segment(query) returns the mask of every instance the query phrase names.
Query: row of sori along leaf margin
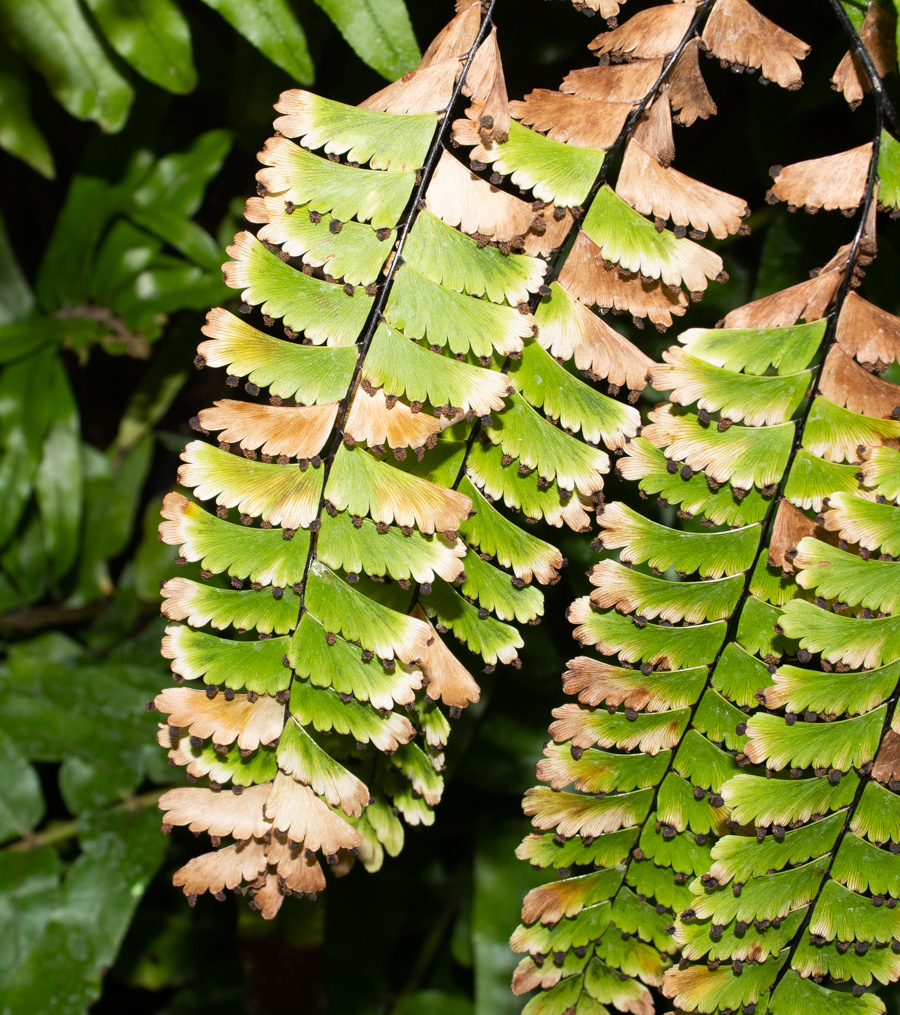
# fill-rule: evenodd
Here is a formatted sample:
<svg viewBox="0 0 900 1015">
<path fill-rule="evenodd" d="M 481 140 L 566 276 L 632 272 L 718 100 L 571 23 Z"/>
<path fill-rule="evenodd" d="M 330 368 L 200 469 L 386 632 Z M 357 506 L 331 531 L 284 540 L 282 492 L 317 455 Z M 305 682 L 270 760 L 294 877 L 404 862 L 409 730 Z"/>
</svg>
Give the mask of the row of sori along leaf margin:
<svg viewBox="0 0 900 1015">
<path fill-rule="evenodd" d="M 151 703 L 166 716 L 157 739 L 197 786 L 166 792 L 163 824 L 209 833 L 214 849 L 190 861 L 174 877 L 189 898 L 237 889 L 270 918 L 288 894 L 313 896 L 325 883 L 319 855 L 340 875 L 358 859 L 371 871 L 403 847 L 403 824 L 430 824 L 442 790 L 443 751 L 452 715 L 479 698 L 478 684 L 440 636 L 451 634 L 488 665 L 518 663 L 519 623 L 538 621 L 544 600 L 530 582 L 555 582 L 564 561 L 556 548 L 517 527 L 494 503 L 552 525 L 588 531 L 610 461 L 600 442 L 617 451 L 639 430 L 638 410 L 613 396 L 625 387 L 632 402 L 647 382 L 651 361 L 590 309 L 627 310 L 664 328 L 698 291 L 723 268 L 717 256 L 651 222 L 605 185 L 578 226 L 612 145 L 662 74 L 664 56 L 573 72 L 558 92 L 540 91 L 512 104 L 506 94 L 491 5 L 461 2 L 415 71 L 353 108 L 298 90 L 283 93 L 247 217 L 262 228 L 237 235 L 224 271 L 254 323 L 219 308 L 209 314 L 197 364 L 228 368 L 228 385 L 243 383 L 249 399 L 218 401 L 192 422 L 219 442 L 194 441 L 185 448 L 179 482 L 197 501 L 177 491 L 165 498 L 161 539 L 179 548 L 177 562 L 199 564 L 201 582 L 175 577 L 163 585 L 164 613 L 171 621 L 162 645 L 178 684 L 202 678 L 206 689 L 176 685 Z M 687 71 L 657 99 L 630 144 L 669 181 L 677 178 L 654 147 L 671 136 L 671 107 L 687 118 L 698 101 L 696 54 L 686 50 Z M 667 38 L 684 37 L 697 5 L 666 6 Z M 608 396 L 582 380 L 568 365 L 610 385 Z M 451 119 L 459 92 L 471 100 L 463 118 Z M 743 203 L 719 194 L 735 208 L 728 222 L 739 229 Z M 557 281 L 549 267 L 574 240 Z M 531 201 L 497 186 L 508 176 Z M 468 147 L 471 170 L 451 152 Z"/>
<path fill-rule="evenodd" d="M 652 370 L 652 385 L 671 399 L 654 409 L 639 438 L 628 440 L 618 471 L 685 521 L 679 529 L 653 522 L 620 502 L 602 508 L 597 548 L 609 551 L 590 574 L 596 590 L 569 610 L 577 639 L 605 658 L 576 657 L 564 676 L 564 690 L 579 700 L 558 708 L 538 774 L 549 786 L 529 790 L 524 805 L 537 829 L 519 848 L 520 857 L 563 877 L 528 894 L 512 948 L 527 953 L 516 972 L 514 990 L 543 989 L 525 1006 L 529 1015 L 622 1011 L 648 1015 L 655 1009 L 649 987 L 660 987 L 677 1011 L 791 1014 L 811 1008 L 829 1015 L 886 1010 L 871 989 L 900 978 L 900 717 L 895 715 L 900 673 L 896 556 L 900 553 L 900 387 L 878 376 L 900 358 L 900 321 L 855 292 L 876 252 L 875 207 L 897 216 L 900 201 L 900 145 L 880 124 L 888 105 L 878 77 L 895 67 L 894 20 L 873 4 L 860 31 L 872 59 L 868 70 L 848 53 L 832 80 L 854 108 L 875 83 L 879 116 L 875 139 L 855 150 L 774 170 L 769 200 L 813 212 L 825 207 L 860 216 L 856 236 L 807 281 L 735 310 L 715 329 L 688 329 Z"/>
</svg>

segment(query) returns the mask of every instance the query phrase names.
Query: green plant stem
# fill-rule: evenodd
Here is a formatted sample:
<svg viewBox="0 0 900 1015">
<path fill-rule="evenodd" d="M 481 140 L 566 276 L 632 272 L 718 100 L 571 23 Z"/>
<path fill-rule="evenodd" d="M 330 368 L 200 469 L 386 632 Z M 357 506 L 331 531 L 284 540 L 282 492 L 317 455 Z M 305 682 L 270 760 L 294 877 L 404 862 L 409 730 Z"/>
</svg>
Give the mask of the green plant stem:
<svg viewBox="0 0 900 1015">
<path fill-rule="evenodd" d="M 66 821 L 53 823 L 39 832 L 25 836 L 5 846 L 6 850 L 13 852 L 24 852 L 31 851 L 45 845 L 54 845 L 74 837 L 78 834 L 78 818 Z M 163 787 L 124 800 L 113 809 L 117 810 L 139 811 L 155 805 L 169 787 Z"/>
</svg>

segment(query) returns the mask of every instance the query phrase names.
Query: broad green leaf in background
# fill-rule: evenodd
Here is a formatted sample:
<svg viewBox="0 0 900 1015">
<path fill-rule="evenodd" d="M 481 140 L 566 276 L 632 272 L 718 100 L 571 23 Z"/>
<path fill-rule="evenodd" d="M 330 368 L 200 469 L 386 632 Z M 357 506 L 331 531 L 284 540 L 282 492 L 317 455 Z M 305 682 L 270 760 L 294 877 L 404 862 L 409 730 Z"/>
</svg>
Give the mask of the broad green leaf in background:
<svg viewBox="0 0 900 1015">
<path fill-rule="evenodd" d="M 2 217 L 0 217 L 0 295 L 0 349 L 0 357 L 2 357 L 4 343 L 2 326 L 25 319 L 34 307 L 34 297 L 16 258 Z"/>
<path fill-rule="evenodd" d="M 421 57 L 404 0 L 315 0 L 336 25 L 346 40 L 360 58 L 386 78 L 392 80 L 415 68 Z"/>
<path fill-rule="evenodd" d="M 114 588 L 106 561 L 123 551 L 129 540 L 140 503 L 140 496 L 150 465 L 154 441 L 148 436 L 139 441 L 121 458 L 114 449 L 106 455 L 86 446 L 83 464 L 86 474 L 83 542 L 77 589 L 72 599 L 73 605 L 95 601 L 98 597 L 111 595 Z"/>
<path fill-rule="evenodd" d="M 898 67 L 900 67 L 900 0 L 893 0 L 898 19 L 896 31 L 896 36 L 898 52 Z"/>
<path fill-rule="evenodd" d="M 9 945 L 0 945 L 9 961 L 0 962 L 0 990 L 5 1012 L 27 1012 L 36 1015 L 51 1011 L 60 1015 L 80 1015 L 100 994 L 101 975 L 113 963 L 137 905 L 163 857 L 167 842 L 158 833 L 159 818 L 152 808 L 135 811 L 122 809 L 83 816 L 77 829 L 82 850 L 57 890 L 54 883 L 59 871 L 55 852 L 47 846 L 32 854 L 0 853 L 0 909 Z"/>
<path fill-rule="evenodd" d="M 86 299 L 93 255 L 110 220 L 122 205 L 120 194 L 109 182 L 101 178 L 77 175 L 71 183 L 64 206 L 58 217 L 37 276 L 36 291 L 41 309 L 50 314 L 65 306 L 77 306 Z"/>
<path fill-rule="evenodd" d="M 145 172 L 133 187 L 127 209 L 132 216 L 142 210 L 156 212 L 163 210 L 189 218 L 197 212 L 201 205 L 206 187 L 219 170 L 231 146 L 231 132 L 227 130 L 211 130 L 199 136 L 190 148 L 145 163 Z"/>
<path fill-rule="evenodd" d="M 133 88 L 111 62 L 77 0 L 5 0 L 0 6 L 0 31 L 13 48 L 31 65 L 43 75 L 57 100 L 76 118 L 96 121 L 104 131 L 115 132 L 121 129 L 127 118 L 134 96 Z"/>
<path fill-rule="evenodd" d="M 304 32 L 286 0 L 202 0 L 211 8 L 216 11 L 243 36 L 270 60 L 300 83 L 307 84 L 312 81 L 314 71 Z"/>
<path fill-rule="evenodd" d="M 12 737 L 32 761 L 63 762 L 59 774 L 60 788 L 69 811 L 76 814 L 127 798 L 137 789 L 145 774 L 144 756 L 149 755 L 155 724 L 143 707 L 158 685 L 163 667 L 152 658 L 145 666 L 107 661 L 89 666 L 77 654 L 81 646 L 57 633 L 40 636 L 14 649 L 9 660 L 9 675 L 0 679 L 5 704 L 0 720 L 0 730 Z M 69 659 L 58 658 L 69 652 Z"/>
<path fill-rule="evenodd" d="M 48 400 L 42 397 L 47 388 L 54 386 L 54 379 L 61 368 L 52 350 L 44 350 L 7 366 L 0 374 L 0 488 L 3 492 L 3 511 L 0 515 L 0 547 L 5 546 L 19 522 L 31 493 L 35 473 L 41 456 L 44 440 L 53 421 L 53 410 Z"/>
<path fill-rule="evenodd" d="M 863 0 L 841 0 L 843 7 L 855 29 L 858 31 L 863 23 L 868 3 Z"/>
<path fill-rule="evenodd" d="M 45 393 L 53 408 L 54 418 L 43 444 L 42 455 L 35 477 L 35 488 L 43 546 L 47 558 L 48 578 L 53 582 L 66 574 L 74 562 L 78 552 L 82 510 L 82 486 L 80 440 L 80 419 L 77 405 L 64 371 L 60 369 L 54 373 L 53 388 Z"/>
<path fill-rule="evenodd" d="M 188 150 L 164 157 L 155 163 L 136 188 L 127 207 L 127 213 L 133 221 L 173 247 L 184 256 L 217 275 L 222 261 L 222 254 L 215 240 L 191 219 L 202 203 L 206 187 L 219 170 L 231 146 L 231 133 L 225 130 L 214 130 L 201 135 Z M 143 298 L 151 295 L 142 291 Z"/>
<path fill-rule="evenodd" d="M 173 93 L 182 94 L 189 92 L 196 86 L 197 75 L 193 62 L 189 25 L 174 0 L 85 0 L 112 48 L 140 74 L 148 80 Z"/>
<path fill-rule="evenodd" d="M 0 842 L 22 837 L 30 833 L 44 816 L 45 807 L 39 778 L 35 770 L 8 733 L 0 731 L 0 769 L 3 773 L 3 779 L 0 783 Z M 2 946 L 0 946 L 0 961 L 2 961 Z"/>
<path fill-rule="evenodd" d="M 6 991 L 15 981 L 20 969 L 44 933 L 57 897 L 61 871 L 61 862 L 57 853 L 51 846 L 43 846 L 31 852 L 0 851 L 0 924 L 5 928 L 0 938 L 0 997 L 6 997 Z M 12 1010 L 6 1006 L 4 1012 Z"/>
<path fill-rule="evenodd" d="M 6 45 L 0 42 L 0 147 L 21 159 L 42 175 L 52 179 L 55 173 L 53 157 L 45 139 L 33 120 L 29 106 L 29 90 L 22 65 Z"/>
</svg>

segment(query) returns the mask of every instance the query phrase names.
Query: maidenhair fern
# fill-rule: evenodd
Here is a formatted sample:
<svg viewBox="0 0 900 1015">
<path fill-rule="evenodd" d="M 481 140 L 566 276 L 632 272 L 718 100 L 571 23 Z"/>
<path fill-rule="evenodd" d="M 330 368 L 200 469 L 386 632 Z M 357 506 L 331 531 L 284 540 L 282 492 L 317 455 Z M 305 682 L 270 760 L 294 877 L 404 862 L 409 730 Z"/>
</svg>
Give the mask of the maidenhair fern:
<svg viewBox="0 0 900 1015">
<path fill-rule="evenodd" d="M 524 806 L 539 831 L 525 839 L 518 854 L 538 868 L 554 867 L 562 878 L 530 892 L 511 945 L 526 955 L 515 975 L 514 990 L 544 989 L 525 1006 L 529 1015 L 654 1011 L 652 988 L 660 986 L 677 1011 L 769 1013 L 885 1011 L 870 988 L 900 978 L 900 720 L 896 715 L 900 654 L 895 556 L 900 548 L 900 387 L 877 376 L 900 357 L 900 321 L 857 293 L 876 250 L 876 208 L 898 212 L 898 122 L 880 80 L 896 61 L 893 18 L 873 3 L 857 36 L 839 2 L 831 4 L 852 43 L 832 81 L 854 107 L 871 91 L 876 114 L 873 139 L 857 149 L 774 170 L 769 201 L 858 215 L 854 236 L 812 278 L 729 313 L 718 329 L 688 329 L 652 370 L 652 385 L 670 398 L 652 410 L 640 436 L 628 440 L 617 471 L 676 512 L 684 526 L 671 529 L 618 502 L 603 506 L 596 550 L 610 551 L 590 573 L 595 590 L 570 608 L 578 640 L 604 657 L 572 660 L 563 687 L 578 700 L 558 708 L 538 776 L 549 785 L 528 791 Z M 618 102 L 618 81 L 655 58 L 671 87 L 690 48 L 701 45 L 728 65 L 753 68 L 788 88 L 798 87 L 805 44 L 768 22 L 743 0 L 652 8 L 595 40 L 594 48 L 635 61 L 580 73 L 617 81 L 592 97 Z M 658 148 L 656 164 L 630 178 L 627 149 L 617 190 L 640 213 L 674 217 L 675 202 L 665 203 Z M 615 232 L 624 263 L 647 276 L 647 251 L 677 250 L 683 240 L 648 242 L 647 220 L 630 211 Z"/>
<path fill-rule="evenodd" d="M 492 668 L 499 662 L 518 665 L 519 624 L 539 621 L 544 600 L 530 582 L 555 582 L 564 559 L 555 547 L 521 530 L 493 505 L 498 501 L 531 519 L 586 532 L 610 462 L 599 443 L 618 449 L 640 424 L 637 409 L 593 389 L 567 370 L 566 362 L 636 393 L 646 384 L 650 361 L 580 303 L 594 275 L 613 278 L 599 250 L 616 244 L 614 223 L 636 215 L 613 191 L 601 190 L 596 206 L 612 209 L 609 224 L 590 211 L 563 276 L 549 285 L 549 266 L 600 185 L 610 126 L 586 122 L 577 84 L 564 98 L 578 145 L 528 127 L 541 99 L 509 104 L 490 4 L 461 1 L 455 18 L 434 40 L 417 69 L 354 108 L 296 89 L 280 96 L 276 132 L 260 152 L 259 196 L 247 201 L 246 217 L 261 228 L 235 237 L 224 279 L 241 293 L 243 317 L 221 308 L 210 311 L 196 365 L 226 368 L 232 389 L 242 382 L 246 397 L 221 399 L 191 422 L 217 442 L 195 440 L 184 448 L 179 490 L 165 498 L 161 535 L 198 574 L 165 582 L 163 612 L 171 622 L 162 646 L 179 686 L 162 692 L 152 704 L 165 715 L 158 741 L 196 786 L 171 790 L 161 800 L 165 824 L 209 833 L 214 849 L 188 862 L 174 877 L 189 898 L 237 889 L 270 918 L 288 894 L 312 896 L 325 886 L 320 856 L 340 875 L 358 858 L 369 871 L 403 847 L 403 824 L 430 824 L 442 791 L 443 750 L 452 718 L 479 696 L 478 683 L 453 653 L 451 635 Z M 684 240 L 688 258 L 674 256 L 670 236 L 647 224 L 644 253 L 667 277 L 647 287 L 634 274 L 632 312 L 657 322 L 683 310 L 682 276 L 697 290 L 722 271 L 719 259 Z M 530 203 L 497 186 L 507 176 L 535 197 Z M 471 169 L 452 154 L 451 145 L 470 149 Z M 461 95 L 471 100 L 463 115 L 453 115 Z M 615 115 L 634 120 L 626 104 Z"/>
</svg>

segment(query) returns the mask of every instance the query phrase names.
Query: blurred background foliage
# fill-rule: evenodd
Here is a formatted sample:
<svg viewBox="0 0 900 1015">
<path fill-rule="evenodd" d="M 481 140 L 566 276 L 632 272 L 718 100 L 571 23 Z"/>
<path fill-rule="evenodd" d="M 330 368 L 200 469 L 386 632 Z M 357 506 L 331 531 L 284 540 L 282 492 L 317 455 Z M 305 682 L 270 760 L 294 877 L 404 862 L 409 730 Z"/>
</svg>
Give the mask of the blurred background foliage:
<svg viewBox="0 0 900 1015">
<path fill-rule="evenodd" d="M 562 582 L 548 592 L 545 623 L 527 630 L 523 669 L 484 676 L 484 698 L 458 720 L 448 753 L 447 790 L 433 829 L 410 829 L 405 850 L 374 877 L 356 868 L 313 903 L 292 901 L 270 925 L 233 899 L 188 909 L 170 874 L 196 850 L 187 833 L 161 837 L 155 801 L 173 778 L 144 705 L 169 679 L 159 648 L 158 585 L 172 570 L 172 551 L 155 540 L 160 500 L 172 484 L 189 417 L 224 391 L 224 376 L 191 369 L 204 312 L 235 296 L 222 285 L 219 267 L 254 183 L 255 153 L 268 134 L 278 91 L 299 82 L 352 104 L 416 64 L 420 49 L 453 14 L 451 0 L 359 0 L 0 0 L 0 443 L 0 928 L 0 1011 L 3 1015 L 97 1013 L 303 1012 L 307 1015 L 510 1015 L 522 1008 L 507 987 L 515 959 L 506 946 L 524 894 L 539 878 L 512 853 L 529 828 L 519 809 L 522 792 L 532 783 L 551 708 L 562 700 L 559 675 L 572 648 L 564 607 L 586 591 L 591 540 L 556 531 L 540 534 L 561 544 L 570 562 Z M 760 0 L 759 9 L 814 45 L 802 92 L 788 94 L 704 65 L 722 115 L 676 136 L 679 169 L 749 200 L 754 235 L 720 244 L 732 279 L 690 310 L 683 326 L 710 325 L 737 304 L 801 280 L 849 237 L 851 226 L 838 216 L 794 217 L 764 204 L 768 166 L 825 154 L 871 138 L 871 111 L 850 112 L 827 83 L 845 47 L 823 0 Z M 496 12 L 510 95 L 556 85 L 569 69 L 591 63 L 584 46 L 602 26 L 559 2 L 500 0 Z M 883 241 L 865 295 L 899 313 L 897 251 Z M 656 358 L 672 338 L 634 330 L 618 322 Z M 610 478 L 609 497 L 633 499 L 634 493 Z M 844 4 L 857 20 L 865 4 Z M 650 3 L 630 0 L 628 14 Z"/>
</svg>

